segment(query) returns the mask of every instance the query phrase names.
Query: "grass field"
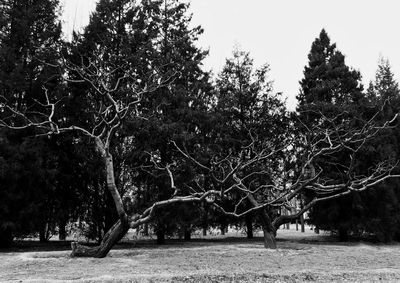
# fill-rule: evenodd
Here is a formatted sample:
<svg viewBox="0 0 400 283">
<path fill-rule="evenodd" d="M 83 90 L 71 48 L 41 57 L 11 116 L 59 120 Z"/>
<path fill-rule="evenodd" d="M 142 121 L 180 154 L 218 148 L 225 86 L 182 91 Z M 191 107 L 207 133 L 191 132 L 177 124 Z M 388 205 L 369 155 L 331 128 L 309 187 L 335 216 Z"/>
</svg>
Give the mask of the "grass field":
<svg viewBox="0 0 400 283">
<path fill-rule="evenodd" d="M 135 244 L 131 241 L 120 245 L 104 259 L 69 258 L 68 245 L 54 244 L 51 251 L 40 245 L 29 244 L 27 248 L 15 249 L 0 253 L 0 282 L 199 282 L 301 282 L 305 281 L 328 282 L 400 282 L 400 244 L 379 245 L 368 243 L 341 243 L 326 235 L 317 235 L 307 229 L 306 234 L 293 230 L 278 230 L 278 250 L 267 250 L 263 248 L 262 238 L 258 237 L 250 241 L 230 232 L 227 237 L 211 236 L 187 242 L 172 240 L 162 247 L 154 245 L 154 240 L 140 241 Z"/>
</svg>

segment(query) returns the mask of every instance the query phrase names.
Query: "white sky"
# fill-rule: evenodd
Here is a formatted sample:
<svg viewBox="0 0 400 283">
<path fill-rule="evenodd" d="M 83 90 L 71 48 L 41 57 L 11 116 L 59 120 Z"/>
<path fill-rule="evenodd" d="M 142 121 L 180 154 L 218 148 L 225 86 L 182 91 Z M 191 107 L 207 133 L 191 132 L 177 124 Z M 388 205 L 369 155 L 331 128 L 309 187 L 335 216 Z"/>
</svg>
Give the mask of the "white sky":
<svg viewBox="0 0 400 283">
<path fill-rule="evenodd" d="M 190 10 L 193 14 L 193 24 L 202 26 L 205 31 L 199 42 L 200 46 L 210 50 L 210 56 L 205 61 L 206 70 L 213 69 L 215 74 L 221 70 L 226 58 L 231 56 L 233 45 L 238 44 L 245 50 L 250 52 L 257 66 L 267 62 L 272 66 L 270 77 L 275 81 L 274 88 L 276 92 L 283 92 L 288 98 L 288 109 L 294 109 L 296 101 L 295 97 L 299 90 L 299 81 L 303 76 L 303 71 L 313 40 L 318 36 L 321 29 L 325 28 L 331 38 L 331 42 L 336 42 L 339 50 L 346 55 L 346 64 L 362 72 L 365 88 L 374 77 L 380 55 L 388 58 L 392 66 L 397 80 L 400 74 L 400 0 L 394 0 L 280 0 L 192 0 Z M 75 29 L 87 24 L 88 16 L 95 6 L 95 0 L 63 0 L 65 5 L 64 11 L 65 30 L 69 33 L 75 26 Z"/>
</svg>

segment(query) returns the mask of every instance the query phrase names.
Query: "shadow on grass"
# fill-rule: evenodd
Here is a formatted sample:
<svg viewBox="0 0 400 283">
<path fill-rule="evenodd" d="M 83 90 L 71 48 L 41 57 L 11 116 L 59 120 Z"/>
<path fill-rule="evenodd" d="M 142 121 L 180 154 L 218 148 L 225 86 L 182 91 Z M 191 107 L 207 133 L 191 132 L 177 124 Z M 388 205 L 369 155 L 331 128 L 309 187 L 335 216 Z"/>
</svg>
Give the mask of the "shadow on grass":
<svg viewBox="0 0 400 283">
<path fill-rule="evenodd" d="M 165 249 L 181 247 L 188 248 L 195 248 L 217 244 L 222 245 L 246 244 L 253 245 L 255 243 L 259 243 L 261 247 L 263 243 L 263 237 L 255 237 L 252 239 L 248 239 L 245 237 L 219 237 L 217 238 L 206 238 L 194 239 L 187 241 L 180 239 L 167 239 L 165 244 L 161 245 L 157 245 L 155 239 L 125 239 L 114 247 L 113 250 L 137 248 L 156 249 Z M 71 250 L 71 241 L 56 241 L 40 242 L 36 240 L 18 240 L 14 242 L 12 247 L 0 249 L 0 253 L 21 252 L 38 252 L 61 251 L 67 251 Z M 98 244 L 92 242 L 82 242 L 82 244 L 89 246 L 94 246 Z M 277 239 L 278 242 L 285 242 L 285 239 Z"/>
<path fill-rule="evenodd" d="M 66 251 L 71 249 L 71 241 L 56 241 L 42 242 L 35 240 L 16 240 L 11 247 L 5 248 L 0 249 L 0 253 L 21 252 L 35 252 L 62 251 Z"/>
<path fill-rule="evenodd" d="M 142 248 L 151 249 L 176 249 L 178 246 L 186 249 L 203 247 L 213 245 L 235 245 L 240 244 L 241 246 L 258 247 L 263 248 L 263 237 L 255 237 L 252 239 L 248 239 L 245 237 L 228 237 L 202 238 L 197 238 L 187 241 L 180 239 L 167 239 L 165 245 L 157 245 L 155 239 L 125 239 L 114 247 L 113 250 Z M 317 235 L 314 237 L 304 237 L 300 236 L 295 238 L 281 238 L 278 234 L 277 241 L 278 249 L 293 249 L 296 244 L 307 245 L 331 245 L 350 246 L 359 244 L 360 242 L 373 245 L 377 243 L 358 239 L 351 239 L 346 242 L 339 242 L 335 236 L 327 234 L 323 235 Z M 21 252 L 39 252 L 62 251 L 71 251 L 71 241 L 51 241 L 43 243 L 36 240 L 19 240 L 14 242 L 13 246 L 9 248 L 0 249 L 0 253 Z M 94 246 L 97 244 L 93 242 L 82 242 L 83 245 Z"/>
</svg>

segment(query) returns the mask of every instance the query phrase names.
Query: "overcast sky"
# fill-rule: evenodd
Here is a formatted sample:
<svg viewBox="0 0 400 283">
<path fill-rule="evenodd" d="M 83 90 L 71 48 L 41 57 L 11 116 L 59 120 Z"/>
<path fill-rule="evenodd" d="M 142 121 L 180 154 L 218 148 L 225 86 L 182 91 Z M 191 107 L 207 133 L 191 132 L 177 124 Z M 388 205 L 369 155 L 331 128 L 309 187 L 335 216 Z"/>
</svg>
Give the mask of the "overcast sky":
<svg viewBox="0 0 400 283">
<path fill-rule="evenodd" d="M 245 50 L 250 52 L 257 66 L 268 62 L 272 69 L 270 75 L 274 82 L 274 88 L 276 92 L 283 92 L 288 98 L 288 108 L 293 109 L 296 103 L 295 98 L 299 90 L 299 81 L 302 77 L 304 67 L 307 63 L 307 55 L 314 39 L 318 36 L 321 29 L 325 28 L 331 38 L 331 42 L 336 42 L 339 50 L 346 55 L 346 64 L 362 72 L 364 85 L 374 78 L 379 56 L 388 58 L 392 66 L 396 79 L 400 79 L 400 0 L 337 0 L 333 1 L 321 0 L 191 0 L 191 10 L 193 14 L 193 24 L 202 26 L 205 30 L 199 42 L 200 46 L 210 50 L 210 55 L 204 63 L 207 70 L 213 69 L 215 74 L 221 70 L 226 58 L 230 56 L 234 45 L 239 45 Z M 94 10 L 96 0 L 64 0 L 64 19 L 65 31 L 69 34 L 73 28 L 78 29 L 87 24 L 90 12 Z"/>
</svg>

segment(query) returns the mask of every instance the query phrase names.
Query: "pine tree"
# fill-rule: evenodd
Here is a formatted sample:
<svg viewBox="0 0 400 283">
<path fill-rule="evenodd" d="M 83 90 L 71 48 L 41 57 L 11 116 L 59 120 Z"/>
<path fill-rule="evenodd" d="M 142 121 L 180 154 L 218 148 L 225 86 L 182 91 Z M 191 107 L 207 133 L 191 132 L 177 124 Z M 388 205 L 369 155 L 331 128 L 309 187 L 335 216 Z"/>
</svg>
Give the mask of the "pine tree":
<svg viewBox="0 0 400 283">
<path fill-rule="evenodd" d="M 217 79 L 216 86 L 217 90 L 215 111 L 222 115 L 223 123 L 229 126 L 225 128 L 229 135 L 233 136 L 243 146 L 250 142 L 248 135 L 249 131 L 255 131 L 259 135 L 271 137 L 272 132 L 279 135 L 281 123 L 279 122 L 285 112 L 285 108 L 279 94 L 273 94 L 273 83 L 268 77 L 270 69 L 269 65 L 265 64 L 257 69 L 254 66 L 253 60 L 248 53 L 235 48 L 232 58 L 227 59 L 224 67 Z M 223 133 L 225 129 L 220 129 Z M 262 132 L 259 128 L 262 127 Z"/>
<path fill-rule="evenodd" d="M 395 81 L 393 72 L 392 72 L 390 63 L 388 59 L 381 57 L 379 60 L 374 82 L 370 82 L 370 85 L 367 92 L 373 96 L 379 97 L 382 100 L 389 100 L 398 99 L 400 91 L 398 82 Z"/>
<path fill-rule="evenodd" d="M 351 69 L 345 64 L 345 57 L 341 52 L 337 50 L 335 43 L 331 44 L 329 36 L 323 28 L 318 38 L 316 38 L 312 45 L 311 50 L 308 56 L 309 62 L 304 71 L 304 77 L 300 82 L 301 89 L 300 93 L 297 97 L 299 104 L 298 111 L 303 106 L 312 104 L 331 103 L 339 105 L 349 103 L 357 103 L 362 96 L 361 76 L 359 72 Z"/>
<path fill-rule="evenodd" d="M 400 195 L 396 189 L 399 184 L 398 180 L 394 179 L 379 185 L 375 189 L 362 194 L 363 212 L 359 220 L 362 224 L 360 228 L 375 235 L 379 241 L 386 242 L 400 239 L 400 219 L 399 215 L 400 207 Z M 398 84 L 394 77 L 389 61 L 380 57 L 378 64 L 375 79 L 370 85 L 367 91 L 367 95 L 370 102 L 369 106 L 379 110 L 383 108 L 380 119 L 384 121 L 391 118 L 396 113 L 400 110 L 400 92 Z M 365 153 L 365 159 L 364 163 L 368 164 L 377 158 L 389 160 L 395 160 L 399 158 L 400 152 L 399 148 L 400 134 L 398 127 L 386 130 L 373 141 L 368 152 Z"/>
<path fill-rule="evenodd" d="M 1 42 L 0 59 L 0 63 L 2 67 L 0 71 L 0 79 L 2 94 L 8 99 L 14 99 L 16 104 L 21 104 L 20 107 L 32 106 L 34 99 L 44 100 L 44 91 L 43 87 L 45 82 L 48 89 L 54 85 L 54 79 L 49 79 L 55 73 L 54 68 L 47 67 L 47 64 L 53 64 L 58 57 L 57 52 L 61 35 L 61 26 L 57 19 L 57 13 L 59 4 L 57 0 L 42 0 L 40 1 L 6 1 L 5 5 L 8 7 L 6 15 L 7 23 L 7 28 L 5 33 Z"/>
<path fill-rule="evenodd" d="M 301 92 L 299 96 L 299 118 L 307 125 L 318 123 L 320 115 L 335 117 L 337 123 L 346 124 L 352 127 L 357 127 L 359 119 L 369 119 L 384 106 L 384 111 L 379 112 L 381 121 L 390 120 L 396 112 L 399 91 L 397 82 L 395 82 L 388 61 L 381 59 L 378 68 L 375 81 L 370 83 L 366 93 L 362 93 L 362 87 L 360 83 L 361 75 L 357 72 L 352 70 L 344 64 L 344 56 L 336 48 L 335 44 L 331 44 L 326 33 L 323 29 L 319 37 L 314 41 L 309 56 L 309 64 L 305 67 L 304 78 L 301 82 Z M 391 188 L 396 182 L 392 180 L 389 182 L 380 184 L 378 189 L 360 193 L 354 193 L 344 198 L 318 204 L 310 211 L 310 221 L 320 228 L 337 232 L 341 240 L 347 240 L 350 235 L 356 236 L 361 235 L 365 232 L 375 234 L 380 241 L 387 241 L 393 239 L 396 234 L 398 220 L 394 212 L 398 210 L 397 194 Z M 367 174 L 370 165 L 382 160 L 391 160 L 397 157 L 397 135 L 391 130 L 386 130 L 373 140 L 369 141 L 365 149 L 360 151 L 355 168 L 356 174 Z M 335 166 L 343 165 L 344 155 L 337 155 L 323 165 L 323 172 L 332 179 L 343 178 L 336 174 Z M 306 132 L 302 134 L 311 135 Z"/>
<path fill-rule="evenodd" d="M 159 155 L 161 164 L 165 165 L 173 163 L 180 164 L 176 168 L 177 179 L 180 183 L 189 178 L 193 171 L 189 170 L 188 162 L 183 160 L 181 155 L 176 153 L 175 149 L 170 142 L 175 141 L 179 143 L 184 143 L 187 150 L 192 150 L 195 144 L 199 143 L 198 137 L 203 135 L 209 119 L 206 113 L 209 96 L 212 92 L 209 74 L 202 70 L 202 62 L 208 53 L 196 47 L 196 41 L 203 31 L 201 27 L 190 27 L 191 17 L 188 13 L 189 5 L 175 0 L 164 0 L 160 1 L 142 1 L 143 6 L 138 15 L 153 15 L 146 20 L 154 29 L 145 33 L 154 35 L 153 50 L 149 59 L 165 77 L 172 77 L 171 83 L 166 87 L 161 88 L 146 97 L 141 106 L 142 111 L 150 117 L 145 123 L 141 122 L 139 133 L 137 137 L 137 146 L 140 150 L 155 152 Z M 186 230 L 190 228 L 188 219 L 194 216 L 195 221 L 198 216 L 191 214 L 187 207 L 181 206 L 174 210 L 164 211 L 158 214 L 155 227 L 159 243 L 163 243 L 164 233 L 173 232 L 175 227 Z M 173 193 L 165 189 L 165 184 L 168 180 L 168 176 L 164 175 L 158 178 L 152 178 L 146 186 L 150 189 L 145 193 L 152 196 L 153 200 L 164 199 Z M 151 161 L 147 158 L 141 161 L 148 163 Z"/>
<path fill-rule="evenodd" d="M 312 44 L 311 50 L 308 56 L 309 62 L 304 71 L 304 77 L 300 82 L 300 93 L 297 97 L 299 103 L 297 109 L 298 113 L 298 118 L 301 122 L 298 128 L 303 128 L 303 133 L 299 134 L 311 138 L 312 134 L 307 129 L 319 124 L 322 115 L 327 117 L 334 118 L 336 123 L 343 125 L 345 124 L 351 127 L 357 126 L 358 117 L 363 116 L 361 108 L 366 100 L 362 92 L 361 77 L 360 73 L 348 67 L 345 63 L 345 56 L 336 48 L 336 44 L 331 44 L 329 37 L 324 28 Z M 341 239 L 347 239 L 349 229 L 354 225 L 352 217 L 348 216 L 352 214 L 352 207 L 357 207 L 357 202 L 358 196 L 354 194 L 339 199 L 318 204 L 311 210 L 310 215 L 312 223 L 324 229 L 339 231 Z M 335 164 L 343 164 L 343 160 L 346 160 L 347 152 L 333 156 L 329 161 L 322 162 L 324 165 L 323 172 L 328 175 L 332 179 L 339 179 L 343 177 L 338 172 Z"/>
<path fill-rule="evenodd" d="M 190 139 L 205 119 L 204 110 L 206 106 L 203 99 L 211 88 L 208 74 L 201 69 L 201 62 L 207 54 L 196 46 L 195 42 L 202 31 L 201 27 L 189 28 L 191 17 L 187 15 L 188 5 L 175 1 L 142 1 L 134 3 L 130 1 L 112 1 L 102 0 L 98 4 L 89 24 L 81 35 L 75 35 L 72 45 L 72 54 L 71 61 L 79 64 L 82 60 L 107 70 L 115 70 L 114 75 L 107 78 L 110 84 L 117 82 L 118 78 L 126 74 L 131 75 L 129 79 L 120 81 L 118 92 L 113 93 L 115 98 L 129 101 L 132 90 L 132 84 L 137 84 L 142 86 L 151 85 L 155 73 L 165 78 L 171 78 L 168 87 L 164 87 L 143 96 L 137 108 L 137 114 L 146 119 L 137 119 L 137 117 L 126 117 L 124 127 L 118 130 L 117 137 L 112 145 L 115 171 L 122 178 L 137 176 L 135 181 L 147 189 L 139 192 L 127 192 L 122 182 L 117 178 L 116 182 L 121 194 L 144 194 L 137 199 L 147 200 L 140 205 L 145 207 L 150 202 L 165 198 L 169 193 L 164 187 L 169 177 L 165 175 L 154 179 L 154 174 L 147 176 L 146 170 L 137 174 L 138 169 L 130 169 L 130 166 L 137 168 L 143 165 L 154 165 L 144 152 L 160 152 L 163 165 L 173 162 L 176 155 L 170 145 L 172 139 L 179 140 Z M 91 95 L 91 84 L 71 84 L 72 97 L 68 107 L 74 112 L 72 117 L 83 124 L 94 124 L 89 110 L 93 107 L 96 97 Z M 109 210 L 105 215 L 115 214 L 112 202 Z M 105 227 L 112 225 L 114 221 L 110 219 Z M 75 109 L 82 109 L 81 114 Z M 136 150 L 127 151 L 128 147 Z"/>
<path fill-rule="evenodd" d="M 268 63 L 256 69 L 249 53 L 235 49 L 232 58 L 227 59 L 224 67 L 217 79 L 216 85 L 217 91 L 216 98 L 215 113 L 218 118 L 213 130 L 215 155 L 223 157 L 231 155 L 244 160 L 252 158 L 263 149 L 285 147 L 288 123 L 286 116 L 286 109 L 280 95 L 273 93 L 272 82 L 268 77 L 270 69 Z M 277 177 L 272 172 L 282 165 L 281 160 L 266 160 L 265 168 L 258 166 L 251 167 L 248 172 L 242 172 L 253 177 L 246 179 L 246 185 L 257 184 L 271 185 Z M 263 211 L 255 215 L 248 215 L 259 217 L 266 241 L 266 246 L 270 247 L 268 240 L 275 232 L 264 213 L 272 213 L 272 211 Z M 254 205 L 254 199 L 262 200 L 268 194 L 268 190 L 254 194 L 250 194 L 253 198 L 240 202 L 249 208 Z M 226 202 L 228 206 L 243 198 L 243 195 L 235 194 Z M 248 236 L 252 233 L 251 229 L 253 220 L 248 217 L 242 220 L 247 221 Z M 252 172 L 260 172 L 264 170 L 269 172 L 261 176 L 256 173 L 252 176 Z M 249 148 L 244 155 L 240 155 L 244 148 Z M 226 217 L 220 220 L 227 221 Z"/>
<path fill-rule="evenodd" d="M 58 71 L 51 67 L 59 58 L 57 53 L 61 42 L 61 26 L 58 20 L 58 0 L 14 1 L 5 0 L 1 2 L 0 31 L 0 97 L 17 108 L 34 112 L 38 103 L 45 101 L 45 94 L 47 90 L 55 90 L 58 86 Z M 4 197 L 1 198 L 2 206 L 4 210 L 0 222 L 0 235 L 4 232 L 4 226 L 8 238 L 2 244 L 10 241 L 14 236 L 40 232 L 41 240 L 45 240 L 50 223 L 54 223 L 54 219 L 50 219 L 53 212 L 46 209 L 52 206 L 51 192 L 53 191 L 55 182 L 53 169 L 56 153 L 50 149 L 52 141 L 44 138 L 37 141 L 23 136 L 36 134 L 30 130 L 18 134 L 6 132 L 3 128 L 0 133 L 3 137 L 0 141 L 2 149 L 9 150 L 16 154 L 12 156 L 4 152 L 5 172 L 12 170 L 12 164 L 20 168 L 19 172 L 2 176 L 4 183 L 11 183 L 9 187 L 2 187 Z M 25 176 L 24 172 L 30 168 L 35 168 L 32 173 Z M 17 123 L 20 118 L 14 114 L 13 123 Z M 14 182 L 12 181 L 13 175 L 21 177 Z M 0 115 L 7 115 L 4 111 Z M 19 158 L 25 156 L 24 160 Z"/>
<path fill-rule="evenodd" d="M 125 74 L 133 74 L 131 66 L 137 65 L 134 59 L 138 57 L 131 51 L 136 45 L 130 42 L 130 35 L 128 31 L 129 22 L 126 10 L 132 8 L 132 1 L 118 0 L 119 1 L 102 0 L 97 3 L 96 8 L 82 34 L 74 34 L 72 42 L 69 47 L 70 52 L 66 57 L 74 66 L 89 65 L 94 66 L 107 75 L 107 70 L 113 70 L 113 74 L 105 78 L 111 85 L 115 85 L 116 81 Z M 118 219 L 117 213 L 111 196 L 106 188 L 106 182 L 105 178 L 90 179 L 90 187 L 95 189 L 88 191 L 89 197 L 88 212 L 85 216 L 92 232 L 91 236 L 99 241 L 102 237 Z M 79 125 L 89 128 L 94 126 L 97 122 L 93 115 L 101 105 L 102 99 L 92 88 L 92 84 L 88 83 L 68 83 L 68 89 L 70 95 L 65 107 L 66 115 L 69 124 Z M 86 138 L 79 137 L 80 145 L 85 146 L 87 151 L 95 151 L 95 146 L 93 142 L 89 142 Z M 130 91 L 123 84 L 115 94 L 117 99 L 130 95 Z M 120 163 L 114 153 L 116 172 L 120 171 Z M 80 80 L 80 75 L 70 71 L 71 78 Z M 91 153 L 94 159 L 100 158 L 97 154 Z M 100 173 L 104 173 L 99 166 Z M 97 215 L 92 218 L 88 215 Z M 128 55 L 132 52 L 133 56 Z"/>
<path fill-rule="evenodd" d="M 246 132 L 251 129 L 256 122 L 264 101 L 262 100 L 271 96 L 272 88 L 272 82 L 266 79 L 269 70 L 269 66 L 265 65 L 258 70 L 254 70 L 253 61 L 250 57 L 249 53 L 235 49 L 233 52 L 233 58 L 227 59 L 224 67 L 217 80 L 218 97 L 217 110 L 226 118 L 226 122 L 232 125 L 234 130 L 242 133 L 241 136 L 246 135 Z M 245 143 L 247 141 L 237 138 Z"/>
</svg>

